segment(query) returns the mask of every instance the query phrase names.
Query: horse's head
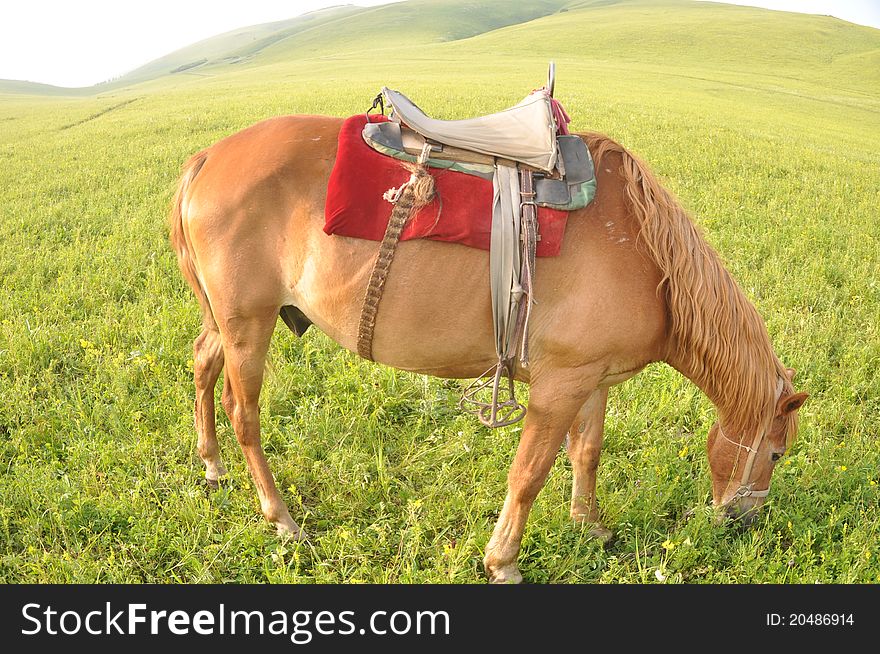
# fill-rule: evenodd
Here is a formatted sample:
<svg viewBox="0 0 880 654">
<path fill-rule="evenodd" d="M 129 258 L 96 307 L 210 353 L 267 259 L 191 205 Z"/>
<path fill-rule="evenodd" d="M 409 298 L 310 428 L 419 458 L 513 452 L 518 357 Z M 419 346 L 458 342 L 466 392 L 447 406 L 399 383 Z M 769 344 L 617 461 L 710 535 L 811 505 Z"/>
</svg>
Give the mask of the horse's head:
<svg viewBox="0 0 880 654">
<path fill-rule="evenodd" d="M 724 511 L 725 517 L 740 518 L 749 525 L 756 517 L 756 509 L 764 503 L 769 491 L 771 477 L 776 465 L 796 436 L 797 428 L 797 411 L 807 398 L 807 393 L 795 393 L 791 383 L 795 371 L 787 368 L 785 377 L 779 377 L 772 415 L 768 415 L 762 424 L 735 431 L 720 422 L 714 423 L 709 432 L 707 448 L 713 484 L 713 504 Z"/>
</svg>

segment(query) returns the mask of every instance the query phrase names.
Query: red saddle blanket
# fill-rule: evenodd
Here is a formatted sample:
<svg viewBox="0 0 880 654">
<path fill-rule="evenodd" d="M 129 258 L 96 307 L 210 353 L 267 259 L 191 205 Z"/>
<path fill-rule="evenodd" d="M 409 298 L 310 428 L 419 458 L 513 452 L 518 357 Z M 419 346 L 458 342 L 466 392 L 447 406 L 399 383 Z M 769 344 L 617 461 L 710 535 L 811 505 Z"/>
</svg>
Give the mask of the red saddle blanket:
<svg viewBox="0 0 880 654">
<path fill-rule="evenodd" d="M 362 114 L 345 119 L 339 134 L 337 157 L 329 180 L 325 210 L 325 233 L 378 241 L 382 240 L 393 206 L 382 197 L 386 191 L 403 185 L 411 176 L 400 161 L 375 151 L 364 142 L 361 134 L 367 118 Z M 491 181 L 464 173 L 429 167 L 435 181 L 436 198 L 416 213 L 403 230 L 401 240 L 420 238 L 459 243 L 488 251 L 490 243 L 493 185 Z M 557 256 L 560 250 L 568 212 L 539 207 L 538 214 L 540 240 L 537 245 L 537 256 Z"/>
</svg>

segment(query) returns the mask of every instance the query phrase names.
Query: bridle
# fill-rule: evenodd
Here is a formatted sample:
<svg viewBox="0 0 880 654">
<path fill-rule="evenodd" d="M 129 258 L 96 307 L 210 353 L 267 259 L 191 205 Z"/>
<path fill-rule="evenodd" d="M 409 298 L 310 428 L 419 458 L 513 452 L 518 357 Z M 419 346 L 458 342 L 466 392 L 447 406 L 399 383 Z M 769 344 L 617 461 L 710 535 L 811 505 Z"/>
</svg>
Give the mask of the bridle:
<svg viewBox="0 0 880 654">
<path fill-rule="evenodd" d="M 719 506 L 725 507 L 744 497 L 767 497 L 770 490 L 769 486 L 763 490 L 753 490 L 754 482 L 749 482 L 750 477 L 759 448 L 768 431 L 768 427 L 758 433 L 750 446 L 745 445 L 741 442 L 734 441 L 725 435 L 720 420 L 718 426 L 718 431 L 721 437 L 740 448 L 745 449 L 748 453 L 739 488 L 731 497 Z M 776 391 L 774 404 L 780 399 L 783 389 L 783 379 L 779 376 Z"/>
</svg>

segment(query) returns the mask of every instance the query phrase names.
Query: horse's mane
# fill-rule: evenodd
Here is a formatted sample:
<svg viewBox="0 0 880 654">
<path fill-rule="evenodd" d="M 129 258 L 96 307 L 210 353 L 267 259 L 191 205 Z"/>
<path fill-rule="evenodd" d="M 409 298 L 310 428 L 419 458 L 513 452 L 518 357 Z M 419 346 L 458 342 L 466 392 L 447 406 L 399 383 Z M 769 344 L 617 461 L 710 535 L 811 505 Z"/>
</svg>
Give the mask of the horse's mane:
<svg viewBox="0 0 880 654">
<path fill-rule="evenodd" d="M 669 359 L 676 362 L 715 403 L 727 426 L 736 433 L 767 428 L 773 416 L 778 377 L 783 378 L 783 393 L 792 393 L 792 386 L 773 349 L 763 320 L 678 201 L 659 182 L 647 165 L 611 139 L 599 134 L 583 134 L 597 166 L 602 157 L 610 153 L 619 153 L 622 163 L 620 172 L 625 181 L 625 195 L 640 226 L 639 240 L 663 275 L 659 288 L 665 295 L 671 330 Z M 795 434 L 795 429 L 787 429 L 787 434 Z"/>
</svg>

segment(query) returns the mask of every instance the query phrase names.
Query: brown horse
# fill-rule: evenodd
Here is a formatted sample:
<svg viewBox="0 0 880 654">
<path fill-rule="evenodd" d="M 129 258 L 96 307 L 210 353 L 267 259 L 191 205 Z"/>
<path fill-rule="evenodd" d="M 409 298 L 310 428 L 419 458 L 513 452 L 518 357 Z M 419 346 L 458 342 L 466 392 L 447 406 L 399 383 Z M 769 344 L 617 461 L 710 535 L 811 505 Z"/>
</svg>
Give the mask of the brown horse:
<svg viewBox="0 0 880 654">
<path fill-rule="evenodd" d="M 685 213 L 644 164 L 606 136 L 583 134 L 596 164 L 598 189 L 594 203 L 570 216 L 560 256 L 538 259 L 530 336 L 531 367 L 515 371 L 518 379 L 531 385 L 528 413 L 508 478 L 509 490 L 483 562 L 491 582 L 520 582 L 517 558 L 528 513 L 564 440 L 573 467 L 572 519 L 594 525 L 592 534 L 605 539 L 611 534 L 600 524 L 595 490 L 608 388 L 631 377 L 651 362 L 665 361 L 698 385 L 717 407 L 719 421 L 710 428 L 707 447 L 713 482 L 713 502 L 732 516 L 749 514 L 764 501 L 775 463 L 797 433 L 796 412 L 807 396 L 792 389 L 792 375 L 775 356 L 763 321 Z M 214 386 L 225 364 L 222 400 L 252 474 L 265 518 L 283 534 L 304 538 L 281 497 L 261 447 L 258 401 L 269 343 L 281 308 L 290 306 L 302 325 L 314 324 L 342 346 L 356 352 L 359 313 L 378 243 L 324 234 L 322 230 L 326 188 L 336 154 L 341 118 L 291 115 L 268 120 L 233 135 L 197 154 L 185 166 L 170 216 L 171 238 L 182 271 L 201 304 L 204 326 L 194 345 L 195 415 L 199 451 L 211 484 L 227 472 L 220 459 L 215 428 Z M 487 252 L 458 245 L 413 239 L 399 244 L 377 320 L 373 345 L 374 360 L 392 367 L 442 377 L 473 379 L 496 363 L 490 303 Z"/>
</svg>

